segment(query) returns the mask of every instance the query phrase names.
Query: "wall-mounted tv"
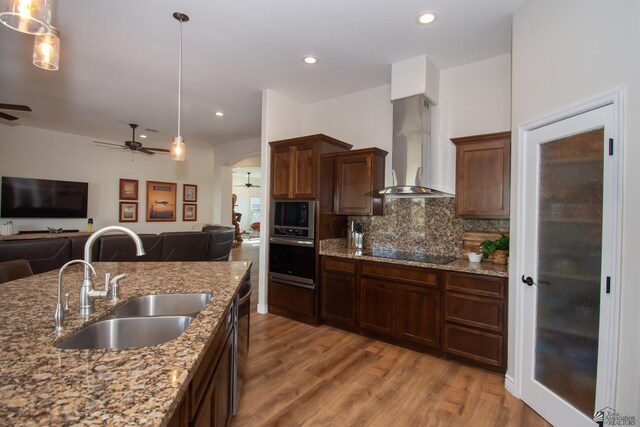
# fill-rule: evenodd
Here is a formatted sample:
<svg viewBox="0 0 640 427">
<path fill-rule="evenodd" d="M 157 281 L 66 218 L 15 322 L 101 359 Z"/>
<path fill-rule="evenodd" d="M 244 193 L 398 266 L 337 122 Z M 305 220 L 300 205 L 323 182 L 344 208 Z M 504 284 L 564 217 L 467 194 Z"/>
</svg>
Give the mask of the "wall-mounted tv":
<svg viewBox="0 0 640 427">
<path fill-rule="evenodd" d="M 0 201 L 0 217 L 7 218 L 87 218 L 88 182 L 77 182 L 11 177 L 2 176 L 2 191 Z"/>
</svg>

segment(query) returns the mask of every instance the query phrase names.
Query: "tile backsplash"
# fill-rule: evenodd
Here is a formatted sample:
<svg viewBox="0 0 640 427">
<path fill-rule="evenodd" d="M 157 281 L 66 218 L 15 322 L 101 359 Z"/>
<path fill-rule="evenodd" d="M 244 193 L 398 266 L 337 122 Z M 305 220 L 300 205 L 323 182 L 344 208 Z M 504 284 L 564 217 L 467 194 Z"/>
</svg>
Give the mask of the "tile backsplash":
<svg viewBox="0 0 640 427">
<path fill-rule="evenodd" d="M 509 220 L 491 220 L 463 219 L 455 217 L 455 198 L 415 198 L 390 198 L 385 201 L 384 216 L 350 216 L 348 220 L 354 220 L 363 225 L 365 249 L 384 249 L 461 257 L 462 253 L 461 248 L 463 231 L 486 231 L 509 232 Z"/>
</svg>

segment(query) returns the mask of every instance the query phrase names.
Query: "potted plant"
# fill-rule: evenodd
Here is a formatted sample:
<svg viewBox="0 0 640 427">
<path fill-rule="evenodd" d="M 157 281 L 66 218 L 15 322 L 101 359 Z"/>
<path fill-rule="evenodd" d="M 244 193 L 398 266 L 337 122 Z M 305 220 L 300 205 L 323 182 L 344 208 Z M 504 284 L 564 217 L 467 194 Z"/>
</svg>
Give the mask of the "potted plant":
<svg viewBox="0 0 640 427">
<path fill-rule="evenodd" d="M 493 255 L 493 262 L 496 264 L 507 264 L 507 260 L 509 247 L 509 236 L 505 235 L 501 235 L 498 239 L 493 241 L 489 240 L 484 240 L 480 245 L 481 250 L 482 248 L 484 258 L 489 258 L 489 256 Z"/>
</svg>

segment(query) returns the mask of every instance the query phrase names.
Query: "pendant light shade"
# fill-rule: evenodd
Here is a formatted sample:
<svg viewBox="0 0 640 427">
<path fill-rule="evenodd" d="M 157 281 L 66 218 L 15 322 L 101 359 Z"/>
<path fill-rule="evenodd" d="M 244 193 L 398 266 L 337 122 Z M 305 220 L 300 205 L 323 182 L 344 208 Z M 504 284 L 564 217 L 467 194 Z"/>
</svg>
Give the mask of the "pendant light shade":
<svg viewBox="0 0 640 427">
<path fill-rule="evenodd" d="M 20 32 L 34 35 L 47 33 L 51 24 L 51 0 L 0 0 L 0 22 L 9 27 Z"/>
<path fill-rule="evenodd" d="M 173 17 L 180 22 L 180 39 L 179 56 L 178 79 L 178 129 L 177 136 L 173 138 L 173 141 L 171 147 L 171 156 L 173 160 L 180 161 L 185 161 L 185 147 L 184 140 L 181 135 L 181 86 L 182 78 L 181 80 L 182 64 L 182 24 L 189 21 L 189 17 L 187 15 L 180 12 L 174 12 Z"/>
<path fill-rule="evenodd" d="M 173 138 L 171 149 L 171 155 L 173 160 L 181 161 L 185 161 L 185 146 L 183 138 L 181 136 L 177 136 Z"/>
<path fill-rule="evenodd" d="M 59 66 L 60 40 L 59 33 L 55 28 L 51 27 L 48 33 L 35 36 L 33 55 L 33 64 L 40 68 L 53 71 L 58 70 Z"/>
</svg>

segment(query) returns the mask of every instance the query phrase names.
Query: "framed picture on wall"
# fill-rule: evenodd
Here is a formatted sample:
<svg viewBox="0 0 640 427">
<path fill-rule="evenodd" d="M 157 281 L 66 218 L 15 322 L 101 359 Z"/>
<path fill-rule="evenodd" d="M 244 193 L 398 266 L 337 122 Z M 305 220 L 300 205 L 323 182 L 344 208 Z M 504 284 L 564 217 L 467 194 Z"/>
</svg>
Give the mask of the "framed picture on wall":
<svg viewBox="0 0 640 427">
<path fill-rule="evenodd" d="M 120 200 L 138 200 L 138 180 L 128 179 L 120 179 L 119 188 L 119 196 Z"/>
<path fill-rule="evenodd" d="M 186 202 L 197 202 L 197 185 L 185 184 L 184 183 L 183 190 L 183 201 Z"/>
<path fill-rule="evenodd" d="M 119 207 L 119 222 L 138 222 L 138 202 L 120 202 Z"/>
<path fill-rule="evenodd" d="M 176 183 L 172 183 L 151 181 L 147 181 L 146 214 L 146 221 L 151 222 L 172 221 L 176 221 Z"/>
<path fill-rule="evenodd" d="M 197 219 L 197 205 L 195 204 L 189 204 L 185 203 L 183 206 L 183 221 L 196 221 Z"/>
<path fill-rule="evenodd" d="M 198 205 L 195 205 L 191 203 L 185 203 L 182 207 L 182 220 L 185 221 L 196 221 L 198 218 Z"/>
</svg>

